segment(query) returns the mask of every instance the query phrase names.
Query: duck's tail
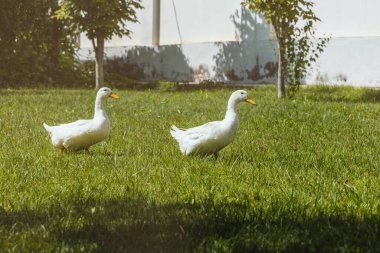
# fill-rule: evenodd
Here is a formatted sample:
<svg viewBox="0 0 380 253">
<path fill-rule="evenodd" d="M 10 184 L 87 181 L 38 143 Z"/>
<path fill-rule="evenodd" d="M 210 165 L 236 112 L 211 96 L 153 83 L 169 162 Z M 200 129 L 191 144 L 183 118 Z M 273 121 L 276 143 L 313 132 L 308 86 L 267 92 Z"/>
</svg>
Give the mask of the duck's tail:
<svg viewBox="0 0 380 253">
<path fill-rule="evenodd" d="M 43 126 L 50 135 L 52 132 L 52 127 L 48 125 L 45 123 L 43 123 Z"/>
<path fill-rule="evenodd" d="M 172 128 L 171 129 L 170 132 L 173 138 L 178 142 L 181 152 L 181 153 L 185 154 L 186 152 L 186 143 L 185 139 L 186 139 L 184 135 L 184 130 L 179 129 L 179 128 L 174 125 L 170 127 Z"/>
<path fill-rule="evenodd" d="M 179 140 L 179 139 L 183 130 L 180 129 L 174 125 L 172 125 L 171 128 L 170 132 L 173 138 L 177 140 L 178 142 Z"/>
</svg>

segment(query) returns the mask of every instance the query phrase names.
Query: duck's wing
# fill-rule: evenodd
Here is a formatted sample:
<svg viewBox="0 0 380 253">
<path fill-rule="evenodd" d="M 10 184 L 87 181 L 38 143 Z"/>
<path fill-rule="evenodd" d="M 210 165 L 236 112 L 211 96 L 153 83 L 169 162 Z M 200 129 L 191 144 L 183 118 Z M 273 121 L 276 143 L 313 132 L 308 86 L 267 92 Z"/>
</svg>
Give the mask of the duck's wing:
<svg viewBox="0 0 380 253">
<path fill-rule="evenodd" d="M 70 135 L 71 132 L 80 134 L 86 131 L 87 128 L 90 128 L 92 120 L 77 120 L 77 121 L 69 123 L 62 124 L 54 126 L 50 126 L 44 125 L 45 129 L 51 134 L 66 135 Z"/>
<path fill-rule="evenodd" d="M 87 125 L 93 120 L 77 120 L 77 121 L 69 123 L 61 124 L 56 127 L 64 128 L 81 127 L 85 125 Z"/>
<path fill-rule="evenodd" d="M 187 129 L 184 129 L 183 132 L 185 135 L 194 140 L 206 138 L 212 138 L 217 131 L 221 124 L 221 121 L 212 121 L 214 122 L 209 122 L 200 126 Z"/>
</svg>

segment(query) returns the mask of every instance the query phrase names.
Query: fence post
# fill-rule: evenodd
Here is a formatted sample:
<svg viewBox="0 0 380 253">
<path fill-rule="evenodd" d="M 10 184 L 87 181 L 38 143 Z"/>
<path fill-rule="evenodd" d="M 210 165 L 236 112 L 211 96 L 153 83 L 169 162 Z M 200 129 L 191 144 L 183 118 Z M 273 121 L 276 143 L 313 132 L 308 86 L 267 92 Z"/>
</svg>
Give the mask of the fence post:
<svg viewBox="0 0 380 253">
<path fill-rule="evenodd" d="M 158 45 L 160 44 L 160 0 L 153 0 L 153 25 L 152 44 L 157 46 Z"/>
</svg>

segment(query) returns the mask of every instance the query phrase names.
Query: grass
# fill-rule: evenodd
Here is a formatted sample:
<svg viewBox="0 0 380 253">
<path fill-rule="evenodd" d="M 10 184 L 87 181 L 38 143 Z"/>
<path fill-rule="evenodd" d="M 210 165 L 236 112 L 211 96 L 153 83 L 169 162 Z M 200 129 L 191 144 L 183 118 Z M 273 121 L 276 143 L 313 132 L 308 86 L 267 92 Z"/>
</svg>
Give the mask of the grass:
<svg viewBox="0 0 380 253">
<path fill-rule="evenodd" d="M 90 154 L 82 153 L 57 154 L 53 149 L 41 122 L 56 124 L 92 116 L 94 91 L 82 90 L 0 90 L 0 252 L 380 252 L 380 117 L 379 90 L 329 87 L 319 86 L 301 89 L 295 101 L 275 99 L 275 88 L 266 86 L 247 90 L 258 104 L 256 108 L 246 104 L 239 105 L 240 127 L 234 143 L 223 150 L 218 160 L 213 158 L 183 157 L 169 134 L 170 125 L 174 123 L 180 127 L 190 127 L 223 117 L 230 90 L 178 92 L 136 91 L 117 91 L 122 98 L 118 101 L 107 101 L 106 108 L 113 127 L 108 141 L 92 146 Z"/>
</svg>

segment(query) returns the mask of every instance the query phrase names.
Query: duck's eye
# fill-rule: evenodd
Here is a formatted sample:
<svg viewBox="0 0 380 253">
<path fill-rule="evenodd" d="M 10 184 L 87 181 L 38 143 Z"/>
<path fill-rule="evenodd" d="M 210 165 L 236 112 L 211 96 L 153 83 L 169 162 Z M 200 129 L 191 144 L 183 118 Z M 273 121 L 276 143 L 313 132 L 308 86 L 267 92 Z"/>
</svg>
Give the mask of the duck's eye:
<svg viewBox="0 0 380 253">
<path fill-rule="evenodd" d="M 242 95 L 244 95 L 244 92 L 241 92 Z"/>
</svg>

